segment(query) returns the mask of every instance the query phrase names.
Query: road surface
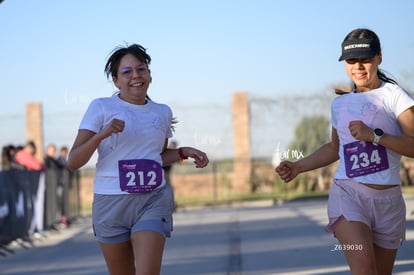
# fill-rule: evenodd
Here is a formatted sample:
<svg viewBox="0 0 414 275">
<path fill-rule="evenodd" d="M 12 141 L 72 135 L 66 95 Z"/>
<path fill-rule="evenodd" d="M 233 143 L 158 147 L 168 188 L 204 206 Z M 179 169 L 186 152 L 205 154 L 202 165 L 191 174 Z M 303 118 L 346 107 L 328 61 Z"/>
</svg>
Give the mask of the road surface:
<svg viewBox="0 0 414 275">
<path fill-rule="evenodd" d="M 335 237 L 323 230 L 326 223 L 326 198 L 316 200 L 298 201 L 275 205 L 269 201 L 250 204 L 234 205 L 227 207 L 180 209 L 174 214 L 174 229 L 172 238 L 167 240 L 161 275 L 220 275 L 224 274 L 263 275 L 283 274 L 291 275 L 332 274 L 338 275 L 349 274 L 348 268 L 341 251 L 337 250 Z M 14 243 L 11 247 L 15 250 L 14 254 L 6 253 L 7 257 L 0 257 L 0 274 L 5 275 L 75 275 L 100 275 L 107 274 L 103 258 L 92 233 L 89 217 L 81 217 L 70 227 L 59 232 L 49 232 L 47 237 L 35 241 L 34 246 L 26 249 Z M 393 274 L 405 275 L 414 274 L 414 214 L 414 197 L 407 197 L 407 239 L 399 251 Z"/>
</svg>

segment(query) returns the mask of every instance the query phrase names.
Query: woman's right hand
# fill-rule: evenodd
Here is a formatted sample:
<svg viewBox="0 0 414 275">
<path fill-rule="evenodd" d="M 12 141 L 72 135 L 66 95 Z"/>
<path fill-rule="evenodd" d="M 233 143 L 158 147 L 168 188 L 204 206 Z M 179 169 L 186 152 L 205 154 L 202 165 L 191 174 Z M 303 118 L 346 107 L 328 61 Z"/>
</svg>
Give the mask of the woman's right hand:
<svg viewBox="0 0 414 275">
<path fill-rule="evenodd" d="M 81 129 L 78 132 L 77 136 L 71 149 L 68 158 L 68 168 L 73 171 L 81 167 L 87 163 L 103 139 L 108 137 L 115 133 L 115 134 L 123 131 L 126 123 L 122 120 L 117 119 L 113 119 L 103 130 L 98 133 L 93 132 L 89 130 Z"/>
<path fill-rule="evenodd" d="M 299 173 L 299 170 L 296 164 L 296 163 L 289 161 L 282 161 L 275 169 L 275 171 L 285 183 L 289 182 L 290 181 L 296 177 Z"/>
<path fill-rule="evenodd" d="M 103 139 L 112 135 L 123 131 L 125 127 L 125 121 L 123 120 L 118 119 L 114 118 L 100 133 L 102 138 Z"/>
</svg>

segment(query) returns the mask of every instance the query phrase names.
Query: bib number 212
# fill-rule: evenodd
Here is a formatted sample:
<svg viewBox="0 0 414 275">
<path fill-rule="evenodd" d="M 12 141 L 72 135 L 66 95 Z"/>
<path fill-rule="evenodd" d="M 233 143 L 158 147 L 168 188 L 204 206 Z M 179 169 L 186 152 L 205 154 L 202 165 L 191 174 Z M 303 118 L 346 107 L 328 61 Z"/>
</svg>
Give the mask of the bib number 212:
<svg viewBox="0 0 414 275">
<path fill-rule="evenodd" d="M 138 180 L 138 185 L 143 186 L 147 185 L 148 186 L 152 186 L 157 185 L 157 184 L 156 180 L 157 176 L 155 171 L 147 171 L 145 175 L 144 176 L 145 171 L 138 171 L 137 173 L 130 171 L 125 174 L 126 178 L 128 178 L 128 182 L 125 186 L 131 187 L 136 186 Z"/>
<path fill-rule="evenodd" d="M 120 189 L 129 193 L 148 193 L 150 192 L 162 184 L 162 180 L 163 176 L 162 169 L 161 165 L 157 162 L 153 160 L 145 159 L 133 159 L 131 160 L 121 160 L 118 162 L 119 170 L 119 175 Z"/>
</svg>

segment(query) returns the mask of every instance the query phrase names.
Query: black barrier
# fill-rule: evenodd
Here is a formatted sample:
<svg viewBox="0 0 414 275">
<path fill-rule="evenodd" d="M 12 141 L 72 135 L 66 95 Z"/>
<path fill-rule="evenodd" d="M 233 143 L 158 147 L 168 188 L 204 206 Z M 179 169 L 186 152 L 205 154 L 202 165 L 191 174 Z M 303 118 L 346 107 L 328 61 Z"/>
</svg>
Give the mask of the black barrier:
<svg viewBox="0 0 414 275">
<path fill-rule="evenodd" d="M 4 214 L 6 221 L 0 229 L 0 238 L 4 242 L 8 242 L 17 238 L 28 238 L 29 230 L 31 223 L 31 219 L 33 216 L 33 203 L 31 195 L 31 184 L 29 174 L 25 171 L 10 170 L 2 173 L 0 185 L 0 193 L 4 193 L 2 196 L 4 201 L 2 203 L 5 209 Z"/>
<path fill-rule="evenodd" d="M 52 228 L 56 224 L 57 224 L 60 218 L 59 215 L 58 202 L 57 204 L 58 196 L 57 190 L 58 186 L 58 177 L 59 171 L 55 169 L 48 169 L 46 172 L 46 179 L 45 214 L 45 228 L 48 229 Z"/>
<path fill-rule="evenodd" d="M 4 172 L 0 172 L 0 244 L 7 244 L 13 240 L 11 229 L 11 225 L 13 217 L 12 216 L 11 209 L 14 208 L 13 198 L 13 194 L 9 180 L 10 178 L 8 173 Z"/>
<path fill-rule="evenodd" d="M 10 169 L 12 170 L 0 171 L 0 247 L 4 247 L 13 241 L 19 239 L 30 242 L 33 234 L 44 230 L 55 229 L 55 226 L 62 222 L 62 217 L 65 217 L 64 222 L 68 223 L 80 215 L 79 182 L 79 178 L 77 173 L 72 173 L 68 170 L 49 169 L 45 171 L 29 171 L 17 169 Z"/>
<path fill-rule="evenodd" d="M 31 176 L 29 172 L 25 171 L 13 170 L 8 171 L 9 175 L 9 179 L 8 181 L 10 190 L 12 191 L 12 202 L 14 203 L 10 209 L 11 210 L 12 218 L 10 225 L 11 229 L 11 233 L 13 238 L 20 238 L 27 239 L 29 236 L 29 230 L 31 225 L 31 221 L 33 216 L 33 195 L 32 190 L 36 187 L 32 187 L 32 184 L 38 184 L 31 181 Z"/>
</svg>

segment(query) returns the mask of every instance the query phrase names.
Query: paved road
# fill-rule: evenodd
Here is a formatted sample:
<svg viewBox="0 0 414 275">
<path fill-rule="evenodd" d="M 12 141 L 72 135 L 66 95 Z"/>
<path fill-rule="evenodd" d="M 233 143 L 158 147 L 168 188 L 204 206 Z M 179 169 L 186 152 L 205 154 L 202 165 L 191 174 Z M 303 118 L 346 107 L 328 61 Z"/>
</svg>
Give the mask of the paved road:
<svg viewBox="0 0 414 275">
<path fill-rule="evenodd" d="M 175 214 L 173 238 L 167 240 L 162 269 L 162 275 L 219 275 L 223 274 L 264 275 L 282 274 L 289 275 L 332 274 L 338 275 L 349 274 L 342 252 L 335 250 L 336 240 L 322 229 L 326 222 L 326 200 L 310 200 L 312 201 L 291 202 L 279 205 L 273 205 L 269 202 L 262 202 L 258 204 L 227 207 L 188 209 L 180 209 Z M 90 219 L 86 217 L 78 220 L 75 225 L 58 233 L 49 232 L 48 237 L 35 242 L 35 246 L 27 249 L 16 248 L 15 254 L 0 258 L 0 274 L 5 275 L 52 275 L 57 274 L 62 275 L 71 274 L 100 275 L 107 274 L 101 254 L 91 232 Z M 408 217 L 407 240 L 399 251 L 394 274 L 414 274 L 414 215 L 410 215 L 414 208 L 414 198 L 407 198 Z"/>
</svg>

